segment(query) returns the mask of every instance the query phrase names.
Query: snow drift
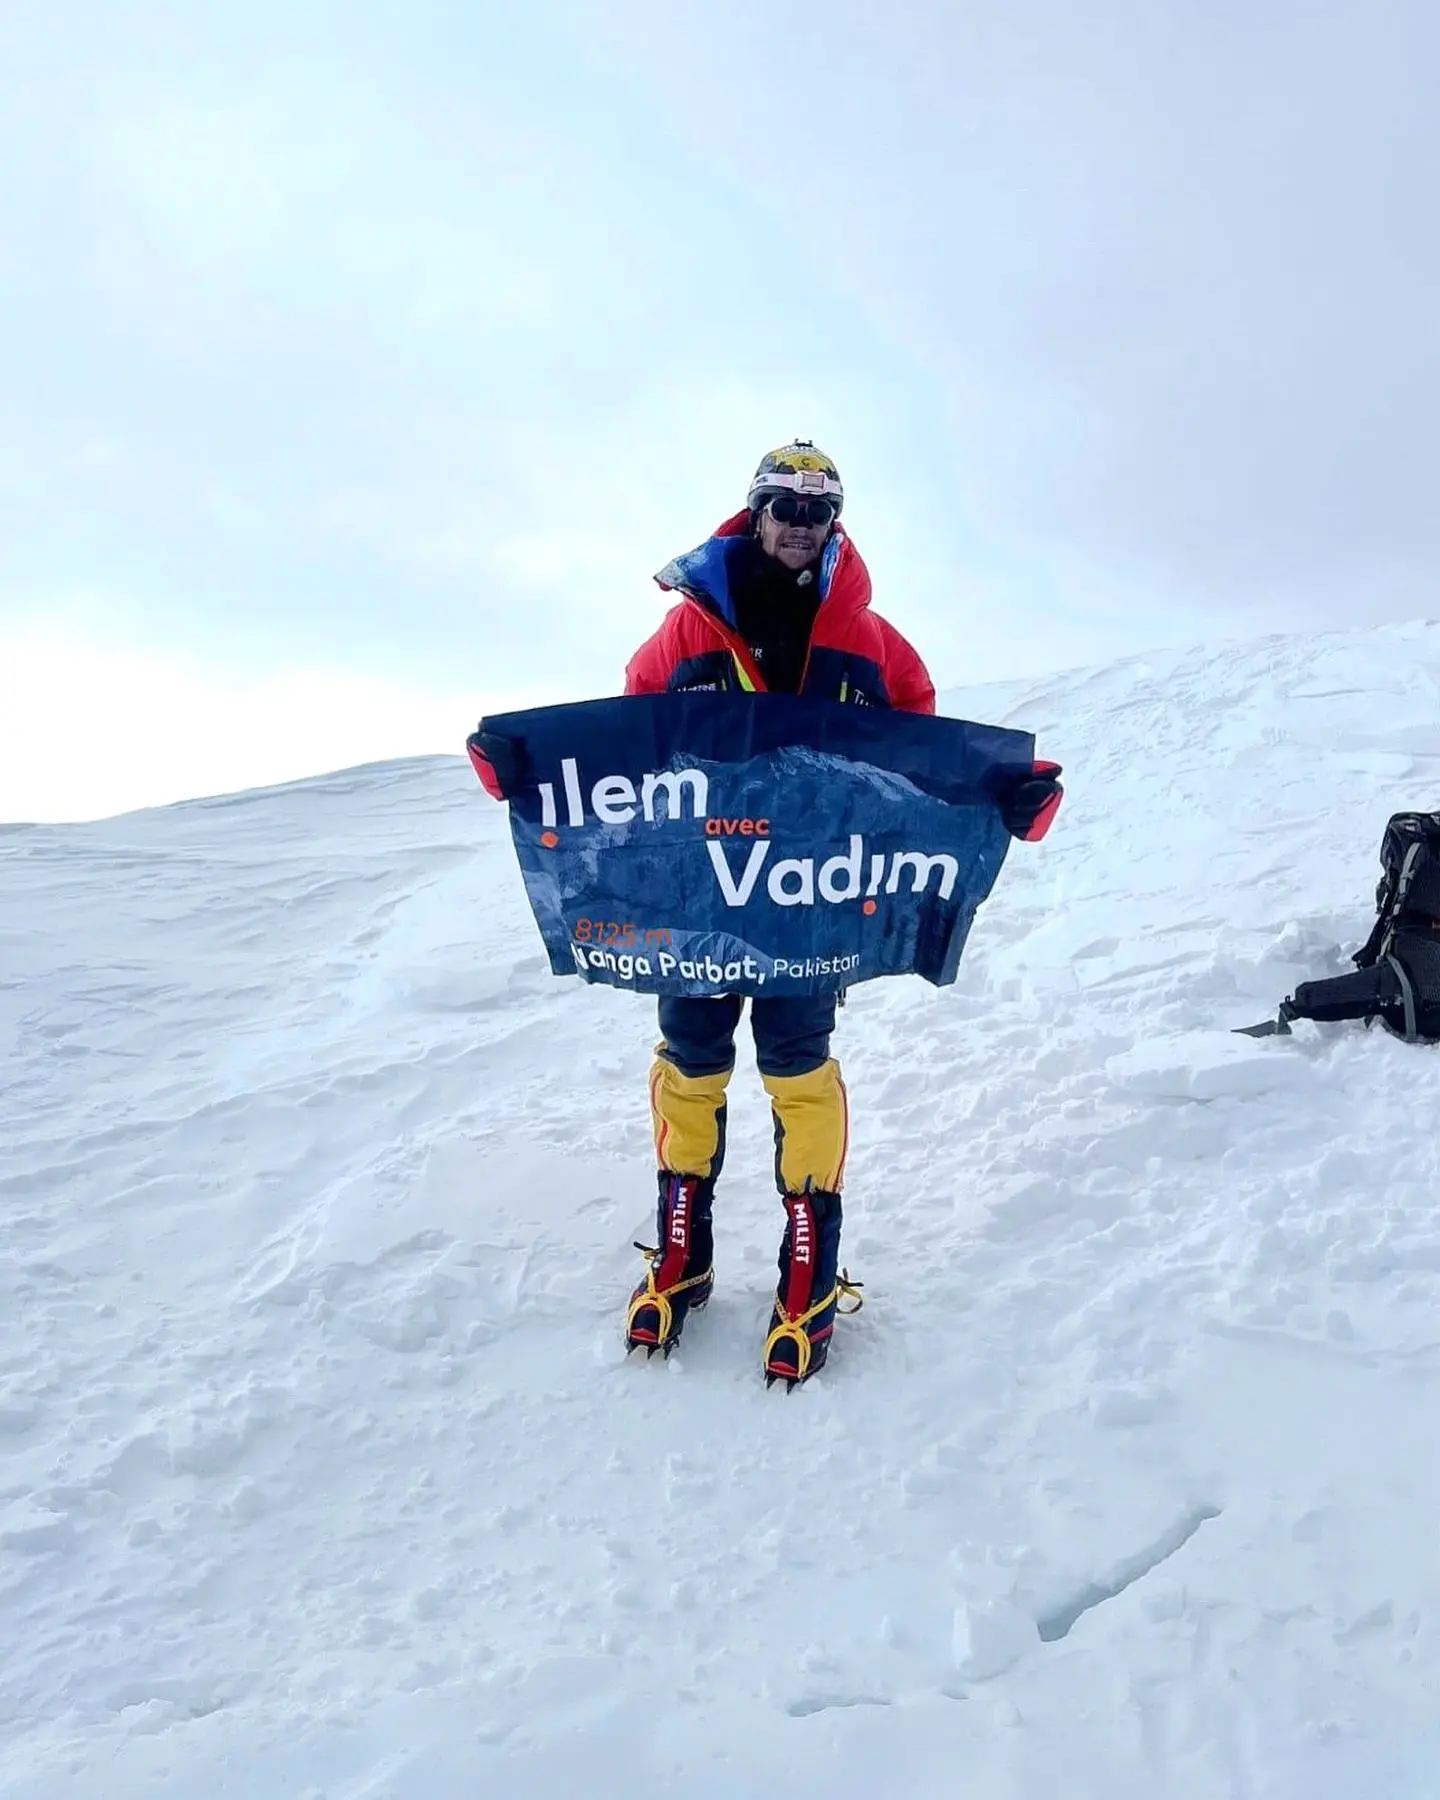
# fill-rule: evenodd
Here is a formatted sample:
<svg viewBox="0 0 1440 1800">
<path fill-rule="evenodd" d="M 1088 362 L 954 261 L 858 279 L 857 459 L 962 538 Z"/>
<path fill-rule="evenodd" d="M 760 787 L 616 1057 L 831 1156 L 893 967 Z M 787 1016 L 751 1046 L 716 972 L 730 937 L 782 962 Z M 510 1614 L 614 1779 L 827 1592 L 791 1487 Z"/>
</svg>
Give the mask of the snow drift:
<svg viewBox="0 0 1440 1800">
<path fill-rule="evenodd" d="M 845 1259 L 868 1286 L 823 1376 L 793 1396 L 764 1390 L 757 1367 L 780 1227 L 762 1090 L 744 1067 L 732 1090 L 730 1159 L 717 1207 L 717 1296 L 668 1365 L 622 1361 L 618 1333 L 652 1202 L 644 1079 L 654 1031 L 648 1003 L 549 975 L 504 829 L 460 758 L 391 765 L 79 827 L 0 831 L 0 1788 L 12 1800 L 640 1795 L 1116 1800 L 1417 1800 L 1440 1783 L 1437 1391 L 1440 1387 L 1440 1061 L 1375 1031 L 1301 1026 L 1291 1041 L 1234 1038 L 1303 976 L 1337 970 L 1368 927 L 1380 827 L 1396 806 L 1440 804 L 1440 627 L 1428 625 L 1169 656 L 946 698 L 944 710 L 1033 730 L 1067 768 L 1067 810 L 1043 847 L 1017 847 L 978 922 L 954 989 L 891 981 L 854 990 L 838 1039 L 855 1108 Z"/>
</svg>

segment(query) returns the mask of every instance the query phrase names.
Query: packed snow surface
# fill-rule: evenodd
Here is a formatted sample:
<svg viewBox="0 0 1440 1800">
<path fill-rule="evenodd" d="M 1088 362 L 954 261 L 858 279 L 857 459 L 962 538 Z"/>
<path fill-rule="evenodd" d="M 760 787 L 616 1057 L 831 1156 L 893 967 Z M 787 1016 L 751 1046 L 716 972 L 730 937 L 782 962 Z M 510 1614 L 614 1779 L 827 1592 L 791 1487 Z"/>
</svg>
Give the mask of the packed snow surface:
<svg viewBox="0 0 1440 1800">
<path fill-rule="evenodd" d="M 1395 807 L 1440 805 L 1440 625 L 1137 659 L 1107 670 L 946 696 L 945 711 L 1031 728 L 1067 770 L 1068 803 L 1045 844 L 1014 848 L 951 989 L 890 980 L 853 991 L 837 1037 L 855 1110 L 844 1258 L 867 1292 L 820 1378 L 793 1394 L 764 1388 L 758 1368 L 780 1230 L 768 1116 L 747 1048 L 734 1084 L 714 1301 L 669 1363 L 622 1358 L 622 1308 L 654 1221 L 645 1075 L 655 1034 L 651 1003 L 549 975 L 513 862 L 505 820 L 459 759 L 400 763 L 78 827 L 0 831 L 0 1783 L 9 1800 L 449 1800 L 463 1796 L 1043 1800 L 1419 1800 L 1440 1793 L 1440 1060 L 1375 1030 L 1302 1026 L 1289 1041 L 1236 1038 L 1302 977 L 1340 970 L 1370 924 L 1380 829 Z"/>
</svg>

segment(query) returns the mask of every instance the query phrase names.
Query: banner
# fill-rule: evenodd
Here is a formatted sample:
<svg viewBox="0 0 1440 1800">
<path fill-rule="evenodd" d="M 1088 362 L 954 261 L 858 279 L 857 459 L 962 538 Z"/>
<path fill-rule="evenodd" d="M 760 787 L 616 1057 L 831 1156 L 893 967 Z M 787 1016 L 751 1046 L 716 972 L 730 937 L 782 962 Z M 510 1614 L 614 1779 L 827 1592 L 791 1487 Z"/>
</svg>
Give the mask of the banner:
<svg viewBox="0 0 1440 1800">
<path fill-rule="evenodd" d="M 794 995 L 830 992 L 881 976 L 915 973 L 938 985 L 952 983 L 973 917 L 999 874 L 1009 841 L 992 794 L 1003 778 L 1029 771 L 1035 754 L 1032 735 L 973 723 L 784 695 L 686 692 L 593 701 L 486 717 L 483 729 L 514 747 L 516 769 L 507 783 L 513 837 L 531 905 L 556 972 L 652 995 Z"/>
</svg>

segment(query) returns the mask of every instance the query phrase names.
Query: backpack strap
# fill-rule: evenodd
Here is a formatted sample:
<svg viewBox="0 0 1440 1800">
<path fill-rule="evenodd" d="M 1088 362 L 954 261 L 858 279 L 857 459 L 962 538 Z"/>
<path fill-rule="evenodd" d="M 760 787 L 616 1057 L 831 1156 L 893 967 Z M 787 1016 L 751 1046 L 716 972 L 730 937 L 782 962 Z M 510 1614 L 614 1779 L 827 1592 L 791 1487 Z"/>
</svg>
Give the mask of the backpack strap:
<svg viewBox="0 0 1440 1800">
<path fill-rule="evenodd" d="M 1389 928 L 1390 907 L 1388 897 L 1380 911 L 1370 934 L 1364 945 L 1353 954 L 1352 960 L 1358 969 L 1365 970 L 1372 968 L 1380 958 L 1383 943 Z"/>
<path fill-rule="evenodd" d="M 1406 1042 L 1415 1042 L 1418 1036 L 1417 1013 L 1413 984 L 1401 961 L 1392 953 L 1387 953 L 1384 958 L 1385 963 L 1391 968 L 1399 981 L 1404 1013 L 1404 1037 Z"/>
<path fill-rule="evenodd" d="M 1352 959 L 1359 968 L 1369 968 L 1379 961 L 1389 959 L 1396 921 L 1402 912 L 1425 849 L 1423 841 L 1417 838 L 1408 846 L 1398 875 L 1392 889 L 1385 899 L 1369 938 Z"/>
<path fill-rule="evenodd" d="M 1382 945 L 1381 955 L 1389 958 L 1392 947 L 1396 921 L 1403 912 L 1410 888 L 1425 850 L 1424 842 L 1417 838 L 1407 849 L 1391 904 L 1387 909 L 1389 927 Z"/>
</svg>

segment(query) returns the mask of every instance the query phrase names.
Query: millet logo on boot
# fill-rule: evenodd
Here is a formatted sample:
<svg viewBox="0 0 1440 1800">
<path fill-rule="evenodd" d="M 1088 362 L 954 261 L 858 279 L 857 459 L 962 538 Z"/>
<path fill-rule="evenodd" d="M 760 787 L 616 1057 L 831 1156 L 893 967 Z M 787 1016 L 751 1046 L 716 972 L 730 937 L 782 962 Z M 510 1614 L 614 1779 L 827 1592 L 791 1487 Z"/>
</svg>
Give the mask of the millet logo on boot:
<svg viewBox="0 0 1440 1800">
<path fill-rule="evenodd" d="M 670 1225 L 669 1240 L 672 1247 L 680 1249 L 688 1248 L 691 1189 L 689 1183 L 679 1183 L 676 1187 Z"/>
<path fill-rule="evenodd" d="M 792 1208 L 792 1259 L 795 1264 L 810 1267 L 813 1259 L 813 1221 L 809 1205 L 802 1202 Z"/>
</svg>

